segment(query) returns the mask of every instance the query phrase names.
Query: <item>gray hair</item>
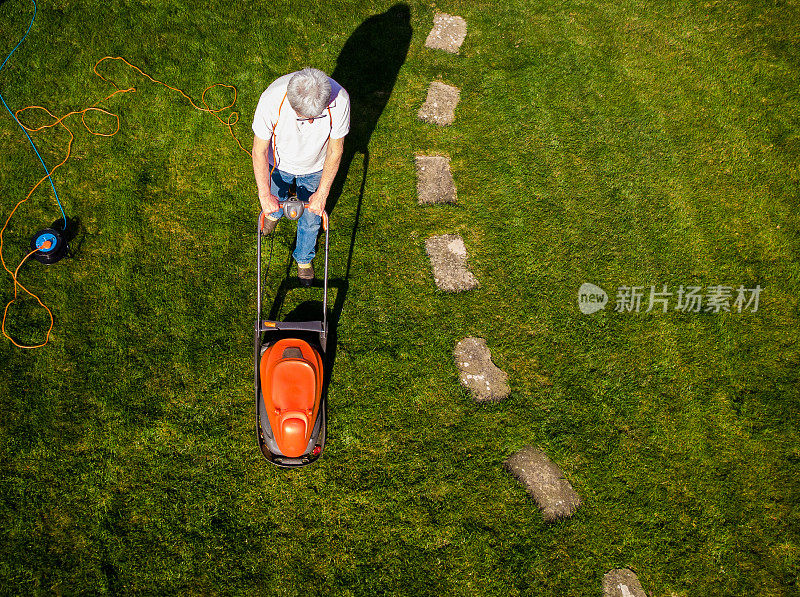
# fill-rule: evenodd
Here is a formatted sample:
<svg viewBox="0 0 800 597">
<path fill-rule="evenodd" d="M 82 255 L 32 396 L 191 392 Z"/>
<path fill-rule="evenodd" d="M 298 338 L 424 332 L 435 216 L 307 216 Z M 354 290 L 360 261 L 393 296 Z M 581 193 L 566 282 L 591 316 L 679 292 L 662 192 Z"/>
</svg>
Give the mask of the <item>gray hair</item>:
<svg viewBox="0 0 800 597">
<path fill-rule="evenodd" d="M 328 76 L 318 69 L 307 67 L 295 73 L 289 81 L 286 94 L 291 107 L 302 117 L 309 118 L 314 118 L 321 115 L 330 102 L 331 85 Z"/>
</svg>

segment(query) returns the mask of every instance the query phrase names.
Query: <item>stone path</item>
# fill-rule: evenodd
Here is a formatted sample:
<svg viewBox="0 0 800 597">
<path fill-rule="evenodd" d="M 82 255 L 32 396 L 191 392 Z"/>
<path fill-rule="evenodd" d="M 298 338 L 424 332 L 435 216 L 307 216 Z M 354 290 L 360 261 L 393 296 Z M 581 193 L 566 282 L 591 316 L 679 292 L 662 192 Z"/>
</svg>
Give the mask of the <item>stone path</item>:
<svg viewBox="0 0 800 597">
<path fill-rule="evenodd" d="M 636 574 L 632 571 L 628 569 L 617 569 L 609 571 L 604 577 L 603 582 L 603 597 L 646 597 L 647 596 Z"/>
<path fill-rule="evenodd" d="M 571 516 L 581 505 L 581 500 L 559 467 L 542 451 L 529 445 L 508 457 L 503 466 L 523 484 L 541 510 L 545 521 L 550 522 Z M 474 400 L 481 403 L 500 401 L 510 395 L 508 375 L 493 363 L 486 339 L 478 337 L 467 337 L 457 343 L 453 353 L 461 384 L 469 390 Z M 425 243 L 437 287 L 448 292 L 461 292 L 477 287 L 479 282 L 467 267 L 467 250 L 462 238 L 454 233 L 428 238 Z M 457 196 L 448 156 L 419 154 L 415 156 L 418 204 L 457 203 Z M 425 102 L 418 110 L 418 118 L 425 122 L 439 126 L 451 125 L 455 119 L 455 110 L 460 99 L 460 89 L 434 80 L 430 84 Z M 466 36 L 467 23 L 462 17 L 439 13 L 434 16 L 434 25 L 425 42 L 427 47 L 457 54 Z M 616 569 L 608 572 L 603 579 L 603 597 L 647 597 L 635 573 L 628 569 Z M 541 385 L 550 385 L 548 378 L 538 376 Z"/>
<path fill-rule="evenodd" d="M 542 451 L 529 445 L 508 457 L 503 466 L 523 484 L 541 510 L 544 520 L 550 522 L 571 516 L 581 504 L 580 498 L 557 465 Z M 468 389 L 477 402 L 500 401 L 510 395 L 508 375 L 493 363 L 486 339 L 477 337 L 466 337 L 456 345 L 453 355 L 462 385 Z M 479 282 L 467 267 L 467 250 L 462 238 L 454 234 L 430 237 L 426 241 L 426 251 L 430 259 L 436 285 L 439 289 L 451 292 L 461 292 L 477 287 Z M 449 157 L 437 155 L 415 155 L 418 204 L 457 203 L 457 197 Z M 455 119 L 455 110 L 460 99 L 460 89 L 434 80 L 430 84 L 425 102 L 418 110 L 418 118 L 425 122 L 439 126 L 451 125 Z M 434 16 L 434 25 L 425 42 L 427 47 L 457 54 L 466 37 L 467 25 L 462 17 L 439 13 Z M 635 573 L 627 568 L 608 571 L 603 580 L 603 597 L 647 597 Z M 541 385 L 550 385 L 549 379 L 537 375 Z"/>
<path fill-rule="evenodd" d="M 427 97 L 425 102 L 418 111 L 418 118 L 427 122 L 441 126 L 452 124 L 455 118 L 455 109 L 458 103 L 460 96 L 460 91 L 457 87 L 451 86 L 441 82 L 433 81 L 429 87 Z"/>
<path fill-rule="evenodd" d="M 434 25 L 425 42 L 426 47 L 433 49 L 440 49 L 452 53 L 458 53 L 459 50 L 466 36 L 467 27 L 466 22 L 462 17 L 449 15 L 444 13 L 439 13 L 434 16 Z"/>
<path fill-rule="evenodd" d="M 441 156 L 429 156 L 417 155 L 415 158 L 417 174 L 417 183 L 418 203 L 422 204 L 439 203 L 455 203 L 457 199 L 456 189 L 450 167 L 450 158 Z"/>
<path fill-rule="evenodd" d="M 459 292 L 472 289 L 478 286 L 478 281 L 467 268 L 467 252 L 462 238 L 458 235 L 452 235 L 433 236 L 426 240 L 426 251 L 430 259 L 436 284 L 439 289 L 450 292 Z"/>
<path fill-rule="evenodd" d="M 462 238 L 456 234 L 430 237 L 426 242 L 426 251 L 430 259 L 435 283 L 439 289 L 451 292 L 461 292 L 478 286 L 477 278 L 466 268 L 467 251 Z M 416 155 L 418 204 L 456 203 L 456 190 L 451 171 L 449 157 Z M 454 121 L 455 111 L 460 95 L 460 89 L 435 81 L 430 84 L 426 101 L 418 111 L 418 118 L 440 126 L 449 125 Z M 466 36 L 466 22 L 460 17 L 440 13 L 435 15 L 433 28 L 428 36 L 425 46 L 457 53 Z"/>
<path fill-rule="evenodd" d="M 493 364 L 491 354 L 484 338 L 468 337 L 459 342 L 454 351 L 454 359 L 459 370 L 461 383 L 472 393 L 474 399 L 479 402 L 498 401 L 507 397 L 510 393 L 507 374 Z"/>
<path fill-rule="evenodd" d="M 571 516 L 581 504 L 581 500 L 561 471 L 559 467 L 550 460 L 545 453 L 530 446 L 527 446 L 511 456 L 505 463 L 505 467 L 526 486 L 528 491 L 542 511 L 545 521 L 550 522 L 563 518 Z"/>
</svg>

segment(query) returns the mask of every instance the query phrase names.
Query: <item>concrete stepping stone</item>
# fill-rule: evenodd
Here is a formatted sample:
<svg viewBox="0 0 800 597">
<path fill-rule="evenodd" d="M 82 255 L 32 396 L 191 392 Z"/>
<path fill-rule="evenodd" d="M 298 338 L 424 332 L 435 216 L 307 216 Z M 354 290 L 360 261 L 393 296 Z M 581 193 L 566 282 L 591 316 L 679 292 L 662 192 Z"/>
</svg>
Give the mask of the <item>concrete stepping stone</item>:
<svg viewBox="0 0 800 597">
<path fill-rule="evenodd" d="M 545 521 L 549 522 L 571 516 L 581 504 L 580 498 L 557 465 L 552 462 L 545 453 L 527 445 L 506 460 L 505 467 L 521 482 L 526 486 L 527 490 L 542 511 Z"/>
<path fill-rule="evenodd" d="M 439 13 L 434 16 L 434 25 L 425 42 L 426 47 L 433 49 L 440 49 L 452 53 L 457 53 L 465 38 L 467 29 L 466 21 L 461 17 L 443 13 Z"/>
<path fill-rule="evenodd" d="M 460 382 L 471 392 L 474 399 L 479 402 L 499 401 L 509 396 L 510 390 L 508 383 L 508 375 L 494 364 L 491 359 L 491 353 L 484 338 L 468 337 L 458 343 L 454 351 L 454 358 L 460 373 Z"/>
<path fill-rule="evenodd" d="M 460 97 L 460 89 L 437 81 L 432 81 L 429 87 L 426 100 L 418 112 L 418 118 L 424 121 L 441 126 L 449 125 L 453 123 L 455 116 L 454 112 Z"/>
<path fill-rule="evenodd" d="M 415 159 L 417 175 L 418 204 L 445 203 L 455 203 L 457 199 L 455 186 L 450 167 L 450 157 L 428 156 L 416 155 Z"/>
<path fill-rule="evenodd" d="M 610 571 L 604 576 L 603 583 L 603 597 L 646 597 L 647 596 L 636 574 L 632 571 L 628 569 L 615 569 Z"/>
<path fill-rule="evenodd" d="M 438 288 L 445 291 L 456 292 L 468 290 L 478 286 L 477 280 L 466 267 L 467 251 L 462 239 L 459 235 L 443 235 L 431 237 L 426 240 L 426 251 L 431 261 L 434 279 Z"/>
</svg>

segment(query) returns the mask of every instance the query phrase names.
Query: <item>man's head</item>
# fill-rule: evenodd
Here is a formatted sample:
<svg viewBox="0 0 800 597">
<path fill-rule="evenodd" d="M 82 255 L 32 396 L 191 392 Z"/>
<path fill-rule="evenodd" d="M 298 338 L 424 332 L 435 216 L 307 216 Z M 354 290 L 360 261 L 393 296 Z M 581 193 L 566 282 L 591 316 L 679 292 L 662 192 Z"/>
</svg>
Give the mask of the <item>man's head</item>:
<svg viewBox="0 0 800 597">
<path fill-rule="evenodd" d="M 328 76 L 318 69 L 307 67 L 293 75 L 288 83 L 287 98 L 291 106 L 301 118 L 315 118 L 321 115 L 330 102 L 331 85 Z"/>
</svg>

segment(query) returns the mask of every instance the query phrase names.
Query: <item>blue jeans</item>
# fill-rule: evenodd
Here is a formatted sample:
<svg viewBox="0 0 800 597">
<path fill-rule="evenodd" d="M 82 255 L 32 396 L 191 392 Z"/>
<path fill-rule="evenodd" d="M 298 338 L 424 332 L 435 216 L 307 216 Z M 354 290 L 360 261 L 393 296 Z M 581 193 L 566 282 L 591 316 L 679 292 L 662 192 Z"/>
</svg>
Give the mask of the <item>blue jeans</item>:
<svg viewBox="0 0 800 597">
<path fill-rule="evenodd" d="M 275 168 L 273 172 L 272 167 L 268 166 L 272 172 L 271 178 L 271 193 L 281 201 L 285 200 L 288 196 L 293 181 L 296 185 L 297 198 L 302 201 L 307 202 L 312 194 L 317 190 L 322 176 L 322 171 L 304 175 L 295 175 Z M 297 229 L 296 246 L 292 256 L 298 264 L 310 264 L 315 255 L 316 242 L 319 229 L 322 221 L 321 217 L 306 208 L 298 221 Z M 284 210 L 280 209 L 268 215 L 274 219 L 281 219 Z"/>
</svg>

